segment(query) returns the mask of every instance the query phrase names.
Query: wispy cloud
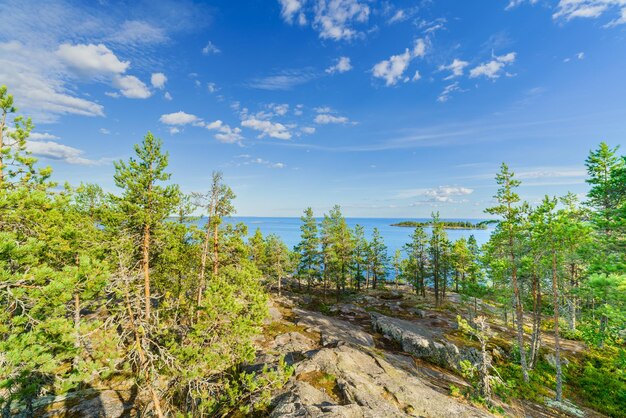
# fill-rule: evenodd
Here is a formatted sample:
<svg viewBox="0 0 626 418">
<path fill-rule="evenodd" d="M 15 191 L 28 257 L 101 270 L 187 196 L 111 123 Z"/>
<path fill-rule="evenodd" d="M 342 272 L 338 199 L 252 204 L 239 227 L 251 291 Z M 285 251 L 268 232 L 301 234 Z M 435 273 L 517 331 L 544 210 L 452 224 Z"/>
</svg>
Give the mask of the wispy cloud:
<svg viewBox="0 0 626 418">
<path fill-rule="evenodd" d="M 280 0 L 281 8 L 281 15 L 284 21 L 290 24 L 296 23 L 302 26 L 309 24 L 318 32 L 321 39 L 328 39 L 336 41 L 347 41 L 364 35 L 360 27 L 367 23 L 371 11 L 368 1 L 354 0 Z"/>
<path fill-rule="evenodd" d="M 247 83 L 246 85 L 251 88 L 266 90 L 290 90 L 298 86 L 309 82 L 319 77 L 320 74 L 310 68 L 300 69 L 283 70 L 271 75 L 256 78 Z"/>
</svg>

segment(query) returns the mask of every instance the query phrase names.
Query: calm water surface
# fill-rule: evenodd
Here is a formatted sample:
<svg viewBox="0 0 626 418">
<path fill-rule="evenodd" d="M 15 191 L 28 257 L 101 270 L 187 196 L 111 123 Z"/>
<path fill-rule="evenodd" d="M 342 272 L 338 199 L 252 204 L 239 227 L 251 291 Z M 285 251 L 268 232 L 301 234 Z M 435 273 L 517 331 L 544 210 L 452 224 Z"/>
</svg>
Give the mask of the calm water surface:
<svg viewBox="0 0 626 418">
<path fill-rule="evenodd" d="M 402 249 L 403 245 L 409 242 L 414 228 L 390 226 L 394 223 L 409 220 L 421 222 L 426 222 L 430 220 L 426 218 L 416 218 L 412 219 L 402 218 L 346 218 L 347 224 L 352 228 L 358 224 L 363 226 L 366 238 L 371 240 L 371 235 L 374 228 L 378 228 L 388 248 L 388 252 L 391 257 L 397 249 Z M 253 234 L 258 227 L 264 236 L 272 233 L 279 236 L 289 248 L 293 248 L 300 240 L 300 227 L 302 223 L 299 217 L 234 217 L 224 220 L 232 224 L 241 222 L 247 225 L 249 230 L 249 235 Z M 466 230 L 452 229 L 446 230 L 450 240 L 454 241 L 462 237 L 468 238 L 472 234 L 480 245 L 488 241 L 492 228 L 485 229 Z M 444 219 L 450 221 L 470 221 L 475 223 L 485 219 L 453 219 Z M 199 223 L 204 224 L 207 219 L 200 219 Z M 432 228 L 424 228 L 428 235 Z"/>
</svg>

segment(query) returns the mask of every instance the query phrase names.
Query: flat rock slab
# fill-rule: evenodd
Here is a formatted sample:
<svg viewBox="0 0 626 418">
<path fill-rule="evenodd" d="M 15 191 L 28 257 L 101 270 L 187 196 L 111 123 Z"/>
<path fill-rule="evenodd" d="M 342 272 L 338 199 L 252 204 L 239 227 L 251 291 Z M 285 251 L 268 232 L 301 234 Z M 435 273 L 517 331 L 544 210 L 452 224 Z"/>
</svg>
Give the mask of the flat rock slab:
<svg viewBox="0 0 626 418">
<path fill-rule="evenodd" d="M 281 354 L 286 354 L 296 352 L 305 352 L 314 349 L 317 344 L 311 339 L 297 332 L 291 332 L 279 335 L 273 340 L 272 347 Z"/>
<path fill-rule="evenodd" d="M 460 417 L 488 417 L 492 415 L 434 390 L 416 377 L 392 365 L 383 359 L 353 346 L 343 345 L 336 347 L 322 349 L 309 359 L 299 363 L 296 369 L 296 375 L 317 371 L 322 372 L 334 377 L 341 396 L 341 402 L 335 402 L 320 390 L 307 383 L 297 381 L 290 386 L 285 394 L 278 399 L 271 417 L 357 417 L 361 418 L 400 417 Z"/>
<path fill-rule="evenodd" d="M 368 333 L 362 330 L 358 325 L 332 317 L 326 316 L 320 313 L 294 308 L 293 313 L 298 317 L 297 324 L 314 330 L 321 334 L 321 342 L 323 346 L 343 342 L 352 344 L 357 346 L 374 347 L 374 341 L 372 336 Z"/>
<path fill-rule="evenodd" d="M 83 417 L 104 418 L 119 418 L 132 415 L 131 412 L 134 408 L 134 401 L 136 400 L 127 393 L 113 390 L 95 391 L 89 391 L 77 392 L 65 397 L 59 397 L 52 399 L 47 407 L 43 410 L 36 412 L 35 416 L 41 418 Z"/>
</svg>

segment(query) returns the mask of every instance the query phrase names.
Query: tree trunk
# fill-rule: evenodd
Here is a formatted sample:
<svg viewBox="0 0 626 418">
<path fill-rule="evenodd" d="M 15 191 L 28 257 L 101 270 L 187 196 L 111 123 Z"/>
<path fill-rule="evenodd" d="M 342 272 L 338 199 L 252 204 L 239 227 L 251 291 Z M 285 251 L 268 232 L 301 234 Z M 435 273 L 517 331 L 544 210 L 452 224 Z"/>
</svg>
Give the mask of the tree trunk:
<svg viewBox="0 0 626 418">
<path fill-rule="evenodd" d="M 80 295 L 77 289 L 74 292 L 74 330 L 75 334 L 74 339 L 74 347 L 76 351 L 73 361 L 72 367 L 75 371 L 78 366 L 78 362 L 80 358 L 80 349 L 81 345 L 80 340 Z"/>
<path fill-rule="evenodd" d="M 510 258 L 512 270 L 512 283 L 514 292 L 517 332 L 517 338 L 520 351 L 520 362 L 522 369 L 523 378 L 525 382 L 529 381 L 528 369 L 527 365 L 526 354 L 524 343 L 523 316 L 523 309 L 517 278 L 517 269 L 513 241 L 513 235 L 512 231 L 509 231 L 509 240 Z"/>
<path fill-rule="evenodd" d="M 5 126 L 6 118 L 6 112 L 3 112 L 2 117 L 2 119 L 0 123 L 0 188 L 2 188 L 4 180 L 4 176 L 3 169 L 4 171 L 3 159 L 4 153 L 3 155 L 2 151 L 4 147 L 3 136 Z"/>
<path fill-rule="evenodd" d="M 420 288 L 422 297 L 424 298 L 426 297 L 425 284 L 425 270 L 423 264 L 422 265 L 420 268 Z"/>
<path fill-rule="evenodd" d="M 554 316 L 554 323 L 555 355 L 556 381 L 556 401 L 562 402 L 562 374 L 560 356 L 559 324 L 559 315 L 558 292 L 557 269 L 556 251 L 553 247 L 552 252 L 552 280 L 553 294 Z"/>
<path fill-rule="evenodd" d="M 209 217 L 207 223 L 203 245 L 202 253 L 201 258 L 201 265 L 199 274 L 197 300 L 196 321 L 198 320 L 200 313 L 199 307 L 200 307 L 202 301 L 202 297 L 205 285 L 205 274 L 208 255 L 208 251 L 210 236 L 210 229 L 211 217 Z"/>
<path fill-rule="evenodd" d="M 489 373 L 489 358 L 487 352 L 487 329 L 486 318 L 480 316 L 477 321 L 480 333 L 481 357 L 480 373 L 481 379 L 481 394 L 489 406 L 491 403 L 492 393 L 490 384 Z"/>
<path fill-rule="evenodd" d="M 219 228 L 219 223 L 216 218 L 216 222 L 214 222 L 213 231 L 213 275 L 215 278 L 218 274 L 219 262 L 219 236 L 218 232 Z"/>
<path fill-rule="evenodd" d="M 575 332 L 577 325 L 577 297 L 574 293 L 569 301 L 570 314 L 569 317 L 570 329 Z M 570 270 L 571 270 L 570 289 L 575 290 L 577 286 L 576 275 L 576 266 L 572 262 Z"/>
<path fill-rule="evenodd" d="M 447 283 L 447 266 L 448 265 L 444 266 L 443 278 L 442 289 L 442 300 L 444 304 L 446 303 L 446 299 Z"/>
<path fill-rule="evenodd" d="M 143 265 L 144 287 L 145 307 L 145 318 L 147 322 L 150 318 L 151 300 L 150 280 L 149 267 L 150 241 L 150 233 L 151 233 L 149 224 L 145 224 L 143 234 L 143 243 L 142 247 L 143 259 L 142 263 Z"/>
<path fill-rule="evenodd" d="M 127 287 L 125 290 L 125 296 L 127 312 L 129 316 L 131 328 L 135 339 L 135 344 L 140 361 L 140 366 L 143 370 L 145 379 L 149 390 L 157 417 L 164 418 L 164 415 L 161 409 L 159 398 L 152 384 L 152 380 L 151 371 L 146 367 L 147 359 L 143 347 L 143 342 L 137 326 L 135 322 Z"/>
<path fill-rule="evenodd" d="M 437 308 L 440 304 L 439 285 L 439 277 L 438 270 L 439 268 L 437 262 L 435 261 L 433 273 L 433 279 L 435 298 L 435 305 Z"/>
<path fill-rule="evenodd" d="M 541 331 L 540 327 L 541 323 L 541 308 L 542 304 L 541 299 L 541 283 L 535 271 L 533 269 L 533 300 L 534 304 L 533 309 L 533 329 L 531 345 L 530 363 L 528 368 L 532 369 L 535 367 L 541 344 Z"/>
</svg>

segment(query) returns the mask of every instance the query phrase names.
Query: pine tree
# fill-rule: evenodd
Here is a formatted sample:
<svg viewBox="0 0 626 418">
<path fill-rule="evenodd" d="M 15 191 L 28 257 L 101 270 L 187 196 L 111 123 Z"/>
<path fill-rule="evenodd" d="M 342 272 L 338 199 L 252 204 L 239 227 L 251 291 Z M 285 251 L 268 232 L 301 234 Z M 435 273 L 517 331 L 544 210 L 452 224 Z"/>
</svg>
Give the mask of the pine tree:
<svg viewBox="0 0 626 418">
<path fill-rule="evenodd" d="M 159 183 L 169 180 L 171 175 L 165 171 L 168 163 L 168 154 L 161 151 L 162 141 L 148 132 L 141 145 L 135 145 L 136 158 L 131 157 L 127 162 L 120 161 L 114 164 L 116 171 L 114 177 L 115 183 L 123 192 L 122 197 L 116 200 L 121 212 L 126 215 L 124 223 L 135 233 L 140 235 L 141 263 L 143 273 L 145 306 L 144 315 L 148 321 L 151 311 L 151 293 L 150 270 L 151 247 L 153 242 L 152 234 L 175 208 L 179 195 L 178 188 L 172 185 L 163 186 Z"/>
<path fill-rule="evenodd" d="M 365 237 L 363 226 L 356 224 L 354 230 L 354 245 L 352 263 L 352 267 L 355 286 L 357 289 L 361 289 L 361 284 L 366 281 L 365 275 L 368 269 L 367 264 L 368 243 Z"/>
<path fill-rule="evenodd" d="M 209 247 L 212 235 L 213 244 L 212 249 L 212 273 L 214 277 L 218 275 L 219 269 L 219 228 L 223 217 L 234 214 L 234 208 L 232 201 L 235 196 L 231 188 L 223 183 L 223 174 L 220 172 L 213 172 L 210 190 L 206 194 L 196 193 L 193 194 L 197 206 L 201 207 L 207 211 L 208 217 L 205 230 L 201 259 L 201 263 L 198 280 L 198 288 L 196 297 L 198 307 L 202 304 L 203 293 L 206 286 L 206 281 L 205 277 L 209 251 Z"/>
<path fill-rule="evenodd" d="M 466 276 L 471 269 L 472 259 L 472 255 L 468 246 L 466 238 L 460 238 L 454 242 L 451 256 L 455 274 L 455 291 L 459 293 L 459 282 L 463 290 L 467 289 Z"/>
<path fill-rule="evenodd" d="M 487 209 L 487 213 L 494 215 L 498 215 L 502 218 L 499 222 L 495 238 L 502 247 L 505 248 L 509 261 L 508 269 L 510 270 L 511 282 L 514 298 L 514 306 L 516 315 L 517 337 L 520 353 L 520 361 L 522 369 L 523 378 L 525 382 L 529 382 L 528 370 L 523 332 L 523 308 L 518 279 L 518 262 L 517 258 L 518 234 L 521 221 L 521 210 L 517 205 L 520 200 L 519 196 L 513 190 L 521 184 L 518 180 L 514 178 L 514 173 L 510 171 L 507 165 L 503 163 L 500 171 L 496 177 L 496 182 L 500 186 L 494 198 L 499 202 L 497 206 Z"/>
<path fill-rule="evenodd" d="M 265 241 L 261 230 L 257 228 L 253 236 L 249 238 L 248 242 L 250 258 L 259 269 L 262 270 L 266 264 L 266 254 Z"/>
<path fill-rule="evenodd" d="M 376 289 L 378 284 L 382 282 L 384 284 L 386 279 L 388 262 L 389 264 L 387 249 L 382 236 L 377 228 L 373 228 L 372 237 L 370 244 L 370 250 L 369 254 L 370 258 L 370 262 L 369 262 L 372 274 L 372 288 Z"/>
<path fill-rule="evenodd" d="M 432 229 L 429 244 L 430 266 L 433 279 L 433 284 L 435 296 L 435 305 L 437 306 L 441 305 L 442 278 L 445 266 L 444 261 L 444 254 L 447 237 L 438 212 L 432 214 Z"/>
<path fill-rule="evenodd" d="M 320 257 L 320 240 L 318 234 L 317 222 L 314 217 L 313 210 L 309 207 L 304 212 L 304 216 L 301 217 L 302 224 L 300 228 L 301 232 L 301 241 L 296 247 L 296 251 L 300 254 L 298 266 L 298 277 L 306 280 L 308 290 L 320 275 L 318 269 Z"/>
<path fill-rule="evenodd" d="M 427 266 L 428 242 L 428 238 L 422 226 L 415 227 L 415 229 L 411 237 L 411 242 L 404 246 L 409 262 L 409 267 L 412 271 L 412 280 L 416 293 L 420 293 L 422 297 L 425 297 L 425 283 Z"/>
<path fill-rule="evenodd" d="M 266 237 L 265 242 L 266 254 L 265 252 L 266 272 L 269 277 L 276 281 L 277 285 L 278 294 L 280 297 L 282 290 L 282 280 L 290 269 L 290 263 L 289 250 L 276 234 L 271 234 Z"/>
</svg>

